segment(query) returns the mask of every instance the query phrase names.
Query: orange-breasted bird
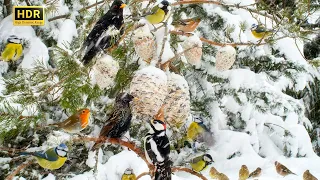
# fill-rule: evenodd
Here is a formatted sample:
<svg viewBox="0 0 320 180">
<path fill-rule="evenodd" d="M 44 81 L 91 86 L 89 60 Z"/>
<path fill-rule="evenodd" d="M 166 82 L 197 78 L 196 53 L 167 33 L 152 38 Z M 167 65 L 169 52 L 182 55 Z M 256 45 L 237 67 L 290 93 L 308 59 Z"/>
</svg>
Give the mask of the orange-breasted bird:
<svg viewBox="0 0 320 180">
<path fill-rule="evenodd" d="M 88 108 L 84 108 L 79 110 L 78 111 L 67 119 L 61 122 L 56 123 L 52 124 L 49 124 L 49 126 L 56 126 L 60 128 L 69 133 L 78 133 L 82 130 L 86 128 L 89 122 L 90 112 L 90 111 Z"/>
<path fill-rule="evenodd" d="M 280 163 L 276 161 L 275 164 L 277 173 L 282 176 L 286 176 L 290 174 L 292 174 L 297 175 L 294 173 L 285 166 Z"/>
<path fill-rule="evenodd" d="M 172 24 L 175 28 L 176 31 L 182 31 L 184 33 L 189 33 L 193 32 L 197 28 L 200 23 L 201 19 L 200 18 L 197 18 L 193 19 L 187 19 L 179 20 L 175 22 L 172 23 Z"/>
</svg>

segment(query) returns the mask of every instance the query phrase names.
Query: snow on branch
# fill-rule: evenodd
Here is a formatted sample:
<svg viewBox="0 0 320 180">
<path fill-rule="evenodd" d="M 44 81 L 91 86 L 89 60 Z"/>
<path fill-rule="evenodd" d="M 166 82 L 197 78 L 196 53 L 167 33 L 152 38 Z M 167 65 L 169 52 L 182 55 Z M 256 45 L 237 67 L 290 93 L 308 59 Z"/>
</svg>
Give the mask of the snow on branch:
<svg viewBox="0 0 320 180">
<path fill-rule="evenodd" d="M 5 180 L 11 180 L 21 171 L 25 168 L 32 164 L 33 163 L 33 159 L 30 159 L 28 160 L 17 167 L 16 170 L 15 170 L 8 176 L 7 176 Z"/>
</svg>

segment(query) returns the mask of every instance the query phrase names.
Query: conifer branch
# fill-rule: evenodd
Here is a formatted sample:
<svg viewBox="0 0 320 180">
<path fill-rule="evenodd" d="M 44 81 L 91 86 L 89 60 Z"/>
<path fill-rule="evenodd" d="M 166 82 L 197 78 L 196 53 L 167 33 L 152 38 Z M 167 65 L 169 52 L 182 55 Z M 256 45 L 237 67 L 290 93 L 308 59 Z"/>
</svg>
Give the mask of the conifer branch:
<svg viewBox="0 0 320 180">
<path fill-rule="evenodd" d="M 105 2 L 107 0 L 102 0 L 100 1 L 99 1 L 95 3 L 80 9 L 79 12 L 82 12 L 96 6 Z M 47 20 L 49 21 L 49 22 L 60 19 L 64 18 L 68 18 L 71 14 L 69 13 L 67 14 L 61 15 L 53 17 Z"/>
<path fill-rule="evenodd" d="M 8 176 L 7 176 L 5 180 L 11 180 L 21 171 L 25 168 L 33 163 L 33 159 L 30 159 L 28 160 L 17 167 L 16 170 L 15 170 Z"/>
</svg>

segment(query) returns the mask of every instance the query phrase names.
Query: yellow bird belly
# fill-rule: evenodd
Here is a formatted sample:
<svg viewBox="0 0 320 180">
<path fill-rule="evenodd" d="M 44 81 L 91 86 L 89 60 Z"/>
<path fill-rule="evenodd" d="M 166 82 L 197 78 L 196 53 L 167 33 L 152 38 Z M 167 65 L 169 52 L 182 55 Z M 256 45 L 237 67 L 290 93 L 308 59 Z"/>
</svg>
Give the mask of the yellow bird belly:
<svg viewBox="0 0 320 180">
<path fill-rule="evenodd" d="M 122 180 L 136 180 L 137 179 L 135 175 L 133 174 L 131 174 L 127 175 L 129 174 L 124 174 L 121 179 Z"/>
<path fill-rule="evenodd" d="M 10 61 L 10 60 L 14 61 L 18 60 L 21 56 L 22 54 L 23 48 L 21 44 L 9 43 L 8 43 L 5 48 L 1 55 L 1 59 L 4 61 Z"/>
<path fill-rule="evenodd" d="M 65 162 L 67 159 L 67 157 L 59 157 L 57 161 L 49 161 L 45 159 L 39 158 L 37 158 L 37 161 L 40 166 L 46 169 L 48 169 L 53 170 L 58 169 L 63 166 Z"/>
<path fill-rule="evenodd" d="M 194 141 L 197 137 L 197 136 L 203 132 L 203 128 L 199 126 L 196 122 L 192 122 L 189 127 L 187 131 L 187 137 L 188 141 Z"/>
<path fill-rule="evenodd" d="M 260 39 L 267 37 L 272 33 L 268 31 L 264 32 L 258 33 L 255 31 L 251 31 L 254 37 Z"/>
<path fill-rule="evenodd" d="M 206 168 L 206 164 L 205 161 L 201 160 L 202 161 L 199 161 L 195 163 L 191 163 L 191 166 L 194 171 L 199 172 L 205 169 Z"/>
<path fill-rule="evenodd" d="M 146 16 L 146 20 L 147 19 L 149 23 L 153 24 L 157 24 L 161 23 L 164 19 L 165 17 L 165 13 L 162 9 L 158 9 L 154 14 Z"/>
</svg>

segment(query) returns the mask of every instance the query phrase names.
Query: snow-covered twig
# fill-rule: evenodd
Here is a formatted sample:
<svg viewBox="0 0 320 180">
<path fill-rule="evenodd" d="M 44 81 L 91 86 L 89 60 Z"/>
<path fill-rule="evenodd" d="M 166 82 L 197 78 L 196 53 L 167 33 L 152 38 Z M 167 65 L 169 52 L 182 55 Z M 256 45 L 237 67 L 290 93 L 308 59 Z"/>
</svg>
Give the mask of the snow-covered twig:
<svg viewBox="0 0 320 180">
<path fill-rule="evenodd" d="M 186 52 L 194 48 L 195 47 L 190 47 L 192 48 L 189 48 L 177 54 L 173 57 L 167 61 L 165 63 L 160 65 L 160 68 L 163 70 L 167 69 L 173 60 L 179 57 Z"/>
<path fill-rule="evenodd" d="M 28 160 L 24 163 L 23 163 L 19 166 L 8 176 L 7 176 L 5 180 L 11 180 L 22 170 L 33 163 L 33 159 L 30 159 Z"/>
<path fill-rule="evenodd" d="M 79 12 L 81 12 L 96 6 L 100 4 L 105 3 L 106 0 L 102 0 L 100 1 L 99 1 L 91 5 L 85 7 L 79 10 Z M 53 17 L 47 20 L 50 22 L 58 19 L 65 18 L 69 17 L 71 14 L 69 13 L 67 14 L 61 15 Z"/>
</svg>

